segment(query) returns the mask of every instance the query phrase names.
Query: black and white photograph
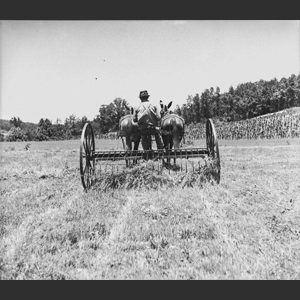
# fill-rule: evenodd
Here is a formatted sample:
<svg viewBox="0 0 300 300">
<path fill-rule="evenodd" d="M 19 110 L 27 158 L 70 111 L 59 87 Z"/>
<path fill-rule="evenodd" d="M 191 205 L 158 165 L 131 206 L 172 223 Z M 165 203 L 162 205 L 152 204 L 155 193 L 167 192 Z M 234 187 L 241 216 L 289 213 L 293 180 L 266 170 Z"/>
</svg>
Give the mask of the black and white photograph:
<svg viewBox="0 0 300 300">
<path fill-rule="evenodd" d="M 34 20 L 3 20 L 0 26 L 0 280 L 300 280 L 300 20 L 154 20 Z"/>
</svg>

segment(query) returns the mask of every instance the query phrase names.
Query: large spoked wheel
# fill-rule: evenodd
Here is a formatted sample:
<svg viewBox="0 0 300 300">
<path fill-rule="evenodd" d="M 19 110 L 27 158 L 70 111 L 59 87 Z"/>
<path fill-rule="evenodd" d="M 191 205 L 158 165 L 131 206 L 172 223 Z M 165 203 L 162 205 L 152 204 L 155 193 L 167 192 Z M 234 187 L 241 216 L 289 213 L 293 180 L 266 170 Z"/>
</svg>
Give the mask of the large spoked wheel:
<svg viewBox="0 0 300 300">
<path fill-rule="evenodd" d="M 206 138 L 207 148 L 209 153 L 209 157 L 213 157 L 211 158 L 215 159 L 217 171 L 216 169 L 216 180 L 218 184 L 220 181 L 220 168 L 221 170 L 220 161 L 220 157 L 218 143 L 216 132 L 212 119 L 208 119 L 206 123 Z"/>
<path fill-rule="evenodd" d="M 89 189 L 91 185 L 92 185 L 94 181 L 95 171 L 95 158 L 93 157 L 95 150 L 95 143 L 93 129 L 90 123 L 86 123 L 83 128 L 82 135 L 81 134 L 80 155 L 80 168 L 81 178 L 82 184 L 85 190 Z"/>
</svg>

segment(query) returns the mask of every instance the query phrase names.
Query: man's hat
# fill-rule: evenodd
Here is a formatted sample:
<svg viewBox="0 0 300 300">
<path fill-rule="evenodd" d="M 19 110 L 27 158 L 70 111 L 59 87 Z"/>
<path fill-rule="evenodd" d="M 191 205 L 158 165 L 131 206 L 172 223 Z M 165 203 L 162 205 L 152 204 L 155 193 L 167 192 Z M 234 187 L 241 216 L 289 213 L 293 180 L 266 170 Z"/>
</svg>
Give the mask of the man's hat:
<svg viewBox="0 0 300 300">
<path fill-rule="evenodd" d="M 147 91 L 148 90 L 143 90 L 145 91 L 140 91 L 139 98 L 145 97 L 149 97 L 150 96 Z"/>
</svg>

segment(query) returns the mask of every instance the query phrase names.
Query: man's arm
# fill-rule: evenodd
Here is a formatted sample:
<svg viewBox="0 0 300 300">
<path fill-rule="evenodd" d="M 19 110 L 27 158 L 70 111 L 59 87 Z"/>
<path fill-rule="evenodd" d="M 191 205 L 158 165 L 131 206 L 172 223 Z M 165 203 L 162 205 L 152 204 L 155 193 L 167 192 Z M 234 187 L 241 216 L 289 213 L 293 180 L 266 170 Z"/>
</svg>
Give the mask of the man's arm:
<svg viewBox="0 0 300 300">
<path fill-rule="evenodd" d="M 152 107 L 154 108 L 153 111 L 155 112 L 156 120 L 156 126 L 159 127 L 161 126 L 161 117 L 157 110 L 157 107 L 155 106 Z"/>
</svg>

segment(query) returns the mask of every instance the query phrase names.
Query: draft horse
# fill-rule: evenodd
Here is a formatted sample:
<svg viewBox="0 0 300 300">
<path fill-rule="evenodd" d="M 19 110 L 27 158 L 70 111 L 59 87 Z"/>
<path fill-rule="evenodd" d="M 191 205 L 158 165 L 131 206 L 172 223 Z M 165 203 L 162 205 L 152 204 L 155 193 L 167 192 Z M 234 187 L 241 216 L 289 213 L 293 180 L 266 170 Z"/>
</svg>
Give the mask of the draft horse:
<svg viewBox="0 0 300 300">
<path fill-rule="evenodd" d="M 182 139 L 183 139 L 184 133 L 185 122 L 183 118 L 176 114 L 170 112 L 170 108 L 172 104 L 172 100 L 168 105 L 164 105 L 162 100 L 160 100 L 160 105 L 161 109 L 160 113 L 161 117 L 161 131 L 164 144 L 164 148 L 168 150 L 172 149 L 174 146 L 174 149 L 180 148 L 180 144 Z M 168 164 L 170 161 L 170 159 L 168 159 Z M 174 158 L 174 162 L 175 164 L 175 160 Z"/>
<path fill-rule="evenodd" d="M 121 138 L 123 146 L 123 149 L 127 151 L 132 149 L 132 144 L 134 144 L 133 150 L 138 150 L 139 144 L 141 139 L 141 135 L 137 125 L 134 124 L 133 120 L 133 116 L 134 110 L 132 106 L 128 106 L 125 102 L 123 102 L 124 106 L 127 110 L 128 114 L 122 117 L 119 122 L 119 135 Z M 127 167 L 129 163 L 126 159 L 126 165 Z M 124 144 L 124 140 L 125 138 L 125 142 Z"/>
</svg>

